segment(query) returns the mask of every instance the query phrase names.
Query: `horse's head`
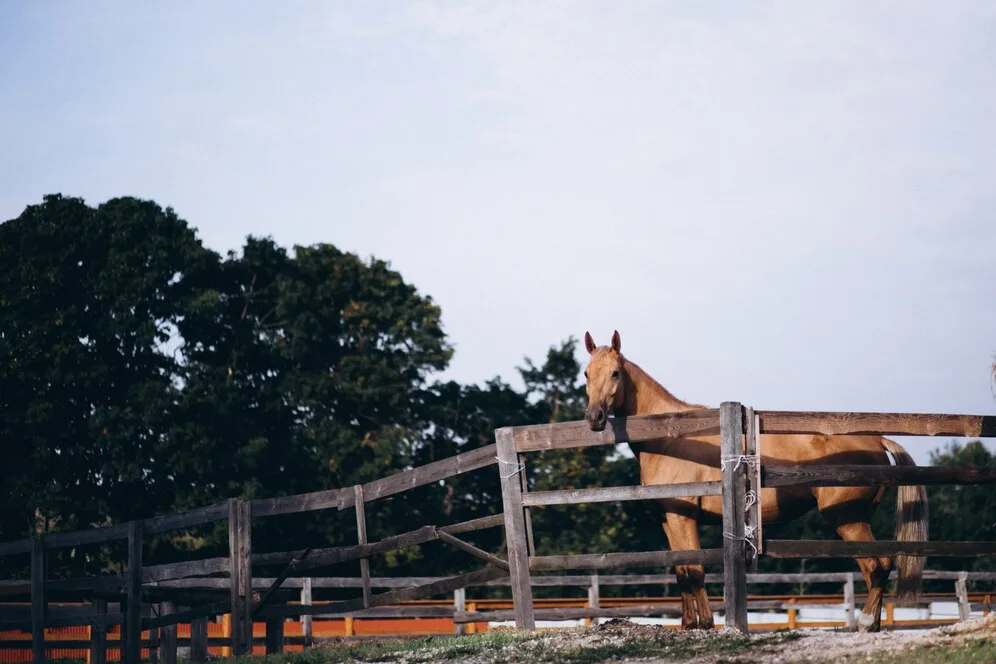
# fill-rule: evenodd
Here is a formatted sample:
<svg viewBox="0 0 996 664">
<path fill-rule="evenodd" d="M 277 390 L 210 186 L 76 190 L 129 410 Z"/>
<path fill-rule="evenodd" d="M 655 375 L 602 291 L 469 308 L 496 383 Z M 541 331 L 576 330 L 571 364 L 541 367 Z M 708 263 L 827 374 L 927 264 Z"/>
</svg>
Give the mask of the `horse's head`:
<svg viewBox="0 0 996 664">
<path fill-rule="evenodd" d="M 618 331 L 614 331 L 610 346 L 597 347 L 590 334 L 585 332 L 585 346 L 591 357 L 584 373 L 588 398 L 586 418 L 592 431 L 604 431 L 609 413 L 623 406 L 625 400 L 620 337 Z"/>
</svg>

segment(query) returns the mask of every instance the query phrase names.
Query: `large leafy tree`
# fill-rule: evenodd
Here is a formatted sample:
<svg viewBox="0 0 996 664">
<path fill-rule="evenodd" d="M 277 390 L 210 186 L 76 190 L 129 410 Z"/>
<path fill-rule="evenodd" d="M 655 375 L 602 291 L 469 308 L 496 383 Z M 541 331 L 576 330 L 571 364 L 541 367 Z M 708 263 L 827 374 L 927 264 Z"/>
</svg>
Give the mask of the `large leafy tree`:
<svg viewBox="0 0 996 664">
<path fill-rule="evenodd" d="M 124 520 L 154 512 L 170 489 L 151 475 L 168 434 L 168 421 L 181 364 L 168 348 L 190 289 L 186 274 L 213 258 L 198 242 L 193 230 L 171 210 L 134 198 L 117 198 L 92 209 L 79 199 L 48 195 L 42 204 L 29 206 L 18 218 L 0 224 L 0 389 L 0 434 L 6 462 L 0 466 L 4 488 L 1 530 L 5 537 L 51 527 L 82 527 L 108 519 Z"/>
</svg>

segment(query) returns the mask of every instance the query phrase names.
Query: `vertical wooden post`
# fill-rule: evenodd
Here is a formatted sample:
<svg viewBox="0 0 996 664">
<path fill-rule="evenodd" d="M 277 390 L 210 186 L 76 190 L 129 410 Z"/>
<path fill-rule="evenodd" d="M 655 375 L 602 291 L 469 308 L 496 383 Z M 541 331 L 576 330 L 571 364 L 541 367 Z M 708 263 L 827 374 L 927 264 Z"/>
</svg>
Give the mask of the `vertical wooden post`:
<svg viewBox="0 0 996 664">
<path fill-rule="evenodd" d="M 849 575 L 844 585 L 844 594 L 846 617 L 846 625 L 849 630 L 856 629 L 856 618 L 855 613 L 856 609 L 855 592 L 855 582 L 853 573 Z"/>
<path fill-rule="evenodd" d="M 536 555 L 531 515 L 531 508 L 525 506 L 523 509 L 525 522 L 527 549 L 530 556 Z M 528 493 L 528 482 L 525 455 L 518 453 L 517 458 L 520 469 L 519 476 L 520 485 L 522 494 Z"/>
<path fill-rule="evenodd" d="M 150 664 L 159 664 L 160 654 L 159 652 L 161 644 L 160 633 L 160 628 L 154 627 L 149 630 L 149 660 Z M 143 620 L 152 617 L 152 605 L 146 604 L 141 607 L 141 616 Z"/>
<path fill-rule="evenodd" d="M 232 654 L 237 656 L 251 652 L 252 642 L 252 584 L 251 561 L 251 503 L 241 499 L 229 499 L 229 534 L 231 577 L 231 632 Z"/>
<path fill-rule="evenodd" d="M 463 613 L 466 609 L 466 588 L 459 588 L 454 591 L 454 613 Z M 462 623 L 455 623 L 455 634 L 462 635 L 466 633 L 466 625 Z"/>
<path fill-rule="evenodd" d="M 266 654 L 278 654 L 282 653 L 284 641 L 284 619 L 280 617 L 265 619 L 265 644 Z"/>
<path fill-rule="evenodd" d="M 174 624 L 163 627 L 160 645 L 161 660 L 162 664 L 176 664 L 177 660 L 177 625 Z M 173 602 L 169 601 L 165 601 L 160 604 L 160 614 L 164 616 L 176 613 L 176 608 Z"/>
<path fill-rule="evenodd" d="M 313 628 L 312 615 L 305 615 L 301 617 L 303 639 L 305 648 L 313 646 Z M 300 600 L 301 604 L 305 606 L 311 606 L 312 602 L 312 577 L 303 578 Z"/>
<path fill-rule="evenodd" d="M 124 642 L 122 651 L 122 659 L 126 662 L 141 662 L 141 633 L 142 583 L 143 526 L 142 521 L 129 521 L 128 536 L 128 550 L 126 604 L 123 631 Z"/>
<path fill-rule="evenodd" d="M 762 550 L 761 532 L 762 528 L 761 507 L 761 485 L 760 442 L 757 430 L 757 419 L 753 408 L 747 407 L 745 411 L 746 428 L 745 445 L 745 454 L 749 456 L 757 456 L 757 462 L 753 467 L 747 466 L 747 472 L 746 491 L 752 491 L 754 496 L 753 503 L 746 511 L 746 527 L 753 529 L 755 550 L 747 546 L 747 573 L 757 573 L 759 555 Z"/>
<path fill-rule="evenodd" d="M 788 600 L 790 605 L 787 611 L 787 625 L 788 629 L 797 629 L 797 609 L 795 608 L 796 598 L 792 598 Z"/>
<path fill-rule="evenodd" d="M 206 661 L 208 656 L 208 617 L 192 619 L 191 625 L 190 660 L 196 662 Z"/>
<path fill-rule="evenodd" d="M 744 414 L 741 404 L 736 402 L 723 402 L 720 409 L 723 529 L 724 537 L 724 597 L 726 626 L 747 633 L 747 607 L 745 525 L 745 477 L 748 464 L 738 462 L 740 456 L 744 454 Z"/>
<path fill-rule="evenodd" d="M 887 602 L 885 606 L 886 611 L 886 615 L 885 624 L 889 626 L 894 626 L 894 616 L 895 602 Z"/>
<path fill-rule="evenodd" d="M 958 603 L 959 621 L 967 621 L 970 617 L 970 606 L 968 601 L 967 584 L 967 573 L 963 571 L 959 573 L 955 585 L 955 589 Z"/>
<path fill-rule="evenodd" d="M 358 535 L 358 543 L 363 545 L 368 543 L 365 516 L 365 506 L 363 489 L 362 485 L 355 485 L 354 488 L 356 519 Z M 370 606 L 371 598 L 371 587 L 369 565 L 369 558 L 361 558 L 359 562 L 362 582 L 362 590 L 363 606 L 366 608 Z"/>
<path fill-rule="evenodd" d="M 597 573 L 593 573 L 590 578 L 590 583 L 588 591 L 588 600 L 589 608 L 596 609 L 600 609 L 600 596 L 599 577 Z M 599 618 L 594 617 L 590 619 L 589 624 L 596 626 L 599 624 Z"/>
<path fill-rule="evenodd" d="M 107 626 L 106 622 L 107 612 L 107 599 L 94 597 L 90 603 L 94 613 L 94 619 L 90 629 L 90 651 L 89 664 L 106 664 L 106 642 Z"/>
<path fill-rule="evenodd" d="M 528 543 L 522 501 L 521 481 L 518 476 L 521 471 L 515 446 L 512 428 L 505 427 L 496 431 L 497 455 L 499 462 L 497 466 L 501 482 L 504 519 L 513 601 L 517 629 L 535 630 L 535 623 L 529 565 Z"/>
<path fill-rule="evenodd" d="M 354 620 L 353 616 L 344 616 L 344 636 L 349 637 L 354 636 Z"/>
<path fill-rule="evenodd" d="M 31 623 L 33 662 L 37 664 L 42 664 L 46 661 L 45 654 L 45 622 L 47 610 L 46 589 L 46 579 L 47 575 L 45 545 L 43 535 L 32 538 L 31 559 Z"/>
</svg>

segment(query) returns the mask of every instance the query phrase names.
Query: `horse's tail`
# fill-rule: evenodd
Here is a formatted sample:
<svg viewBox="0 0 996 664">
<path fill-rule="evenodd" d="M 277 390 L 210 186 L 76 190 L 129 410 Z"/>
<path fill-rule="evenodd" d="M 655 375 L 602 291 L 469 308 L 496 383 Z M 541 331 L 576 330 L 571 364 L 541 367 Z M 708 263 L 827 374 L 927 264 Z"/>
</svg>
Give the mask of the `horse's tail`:
<svg viewBox="0 0 996 664">
<path fill-rule="evenodd" d="M 895 537 L 896 541 L 907 542 L 928 541 L 928 501 L 925 486 L 900 486 L 898 494 Z M 921 556 L 897 555 L 896 560 L 897 576 L 896 597 L 902 602 L 914 600 L 919 594 L 925 557 Z M 894 458 L 897 466 L 916 466 L 915 462 L 905 449 L 896 442 L 883 438 L 883 446 Z"/>
</svg>

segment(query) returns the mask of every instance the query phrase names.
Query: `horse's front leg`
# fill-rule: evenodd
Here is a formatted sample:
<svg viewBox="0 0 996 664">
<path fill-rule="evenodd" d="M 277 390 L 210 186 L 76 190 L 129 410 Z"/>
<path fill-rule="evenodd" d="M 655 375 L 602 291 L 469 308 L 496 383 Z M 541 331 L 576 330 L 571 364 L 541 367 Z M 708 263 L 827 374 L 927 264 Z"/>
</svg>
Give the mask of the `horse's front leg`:
<svg viewBox="0 0 996 664">
<path fill-rule="evenodd" d="M 713 616 L 704 585 L 704 568 L 700 565 L 676 565 L 675 570 L 676 577 L 682 600 L 682 629 L 701 629 L 712 630 L 714 623 Z M 667 512 L 663 526 L 671 550 L 696 550 L 701 548 L 698 532 L 697 521 L 693 518 L 672 512 Z"/>
</svg>

